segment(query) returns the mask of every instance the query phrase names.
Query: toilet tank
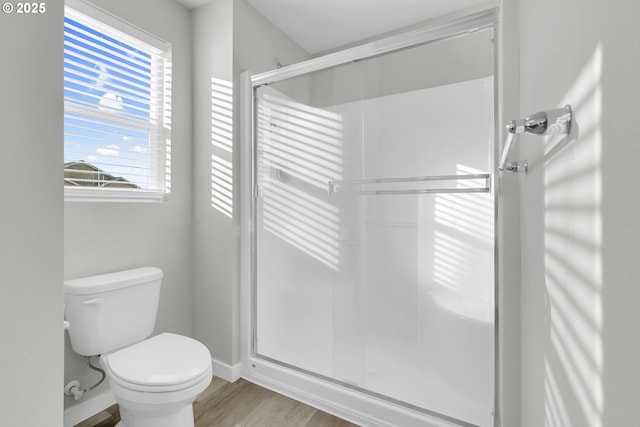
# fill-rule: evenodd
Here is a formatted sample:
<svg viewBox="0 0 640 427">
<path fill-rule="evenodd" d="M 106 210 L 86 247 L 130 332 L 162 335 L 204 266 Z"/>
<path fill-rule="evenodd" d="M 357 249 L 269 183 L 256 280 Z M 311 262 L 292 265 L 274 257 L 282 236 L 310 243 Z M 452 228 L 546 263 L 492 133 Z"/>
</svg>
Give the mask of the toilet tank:
<svg viewBox="0 0 640 427">
<path fill-rule="evenodd" d="M 72 347 L 75 353 L 85 356 L 91 356 L 107 353 L 143 340 L 151 335 L 155 324 L 163 273 L 161 269 L 153 267 L 143 267 L 129 270 L 64 281 L 64 298 L 66 319 L 69 323 L 69 335 Z"/>
</svg>

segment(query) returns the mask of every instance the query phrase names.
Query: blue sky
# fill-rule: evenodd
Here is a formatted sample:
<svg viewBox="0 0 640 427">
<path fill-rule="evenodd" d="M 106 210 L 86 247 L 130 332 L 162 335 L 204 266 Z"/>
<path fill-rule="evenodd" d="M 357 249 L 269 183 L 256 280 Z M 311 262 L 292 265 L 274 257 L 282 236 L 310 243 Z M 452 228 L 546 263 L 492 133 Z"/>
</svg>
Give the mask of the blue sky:
<svg viewBox="0 0 640 427">
<path fill-rule="evenodd" d="M 151 55 L 65 16 L 64 90 L 65 102 L 99 114 L 98 116 L 66 109 L 65 116 L 65 162 L 82 160 L 92 163 L 104 171 L 116 176 L 121 176 L 143 187 L 147 186 L 146 172 L 139 168 L 148 166 L 149 132 L 145 123 L 150 117 L 151 73 Z M 112 114 L 118 119 L 134 119 L 125 124 L 120 121 L 99 119 L 104 112 Z"/>
</svg>

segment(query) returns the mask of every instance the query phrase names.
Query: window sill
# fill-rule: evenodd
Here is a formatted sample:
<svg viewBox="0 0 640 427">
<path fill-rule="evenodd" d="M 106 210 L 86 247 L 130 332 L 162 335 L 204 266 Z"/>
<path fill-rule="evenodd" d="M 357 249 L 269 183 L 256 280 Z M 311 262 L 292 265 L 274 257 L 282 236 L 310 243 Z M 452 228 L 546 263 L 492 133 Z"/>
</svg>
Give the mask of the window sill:
<svg viewBox="0 0 640 427">
<path fill-rule="evenodd" d="M 65 202 L 140 202 L 144 203 L 151 202 L 167 202 L 167 194 L 159 190 L 118 189 L 114 188 L 78 187 L 72 187 L 64 186 L 64 198 Z"/>
</svg>

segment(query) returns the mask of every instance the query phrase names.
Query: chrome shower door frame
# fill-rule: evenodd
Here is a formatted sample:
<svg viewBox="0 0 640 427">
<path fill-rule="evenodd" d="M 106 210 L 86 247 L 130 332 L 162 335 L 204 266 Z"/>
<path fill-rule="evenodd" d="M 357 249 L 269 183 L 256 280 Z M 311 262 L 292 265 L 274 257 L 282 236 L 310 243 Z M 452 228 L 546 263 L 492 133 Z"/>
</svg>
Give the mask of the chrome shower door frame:
<svg viewBox="0 0 640 427">
<path fill-rule="evenodd" d="M 498 17 L 500 12 L 498 8 L 492 8 L 440 24 L 415 30 L 256 75 L 246 72 L 241 75 L 240 96 L 241 100 L 240 153 L 241 198 L 240 223 L 241 341 L 242 376 L 258 383 L 324 410 L 365 425 L 379 425 L 383 422 L 397 425 L 442 427 L 454 425 L 474 427 L 471 424 L 385 397 L 260 355 L 256 351 L 257 306 L 256 295 L 257 278 L 256 227 L 256 198 L 258 190 L 255 161 L 257 154 L 255 93 L 259 87 L 340 65 L 410 48 L 462 36 L 473 32 L 492 28 L 496 39 L 499 35 Z M 499 388 L 500 383 L 499 338 L 499 253 L 498 249 L 499 217 L 499 184 L 497 172 L 498 144 L 500 136 L 499 106 L 498 43 L 494 43 L 494 142 L 491 151 L 491 175 L 487 179 L 489 187 L 494 194 L 494 293 L 495 297 L 494 310 L 494 427 L 500 427 Z"/>
</svg>

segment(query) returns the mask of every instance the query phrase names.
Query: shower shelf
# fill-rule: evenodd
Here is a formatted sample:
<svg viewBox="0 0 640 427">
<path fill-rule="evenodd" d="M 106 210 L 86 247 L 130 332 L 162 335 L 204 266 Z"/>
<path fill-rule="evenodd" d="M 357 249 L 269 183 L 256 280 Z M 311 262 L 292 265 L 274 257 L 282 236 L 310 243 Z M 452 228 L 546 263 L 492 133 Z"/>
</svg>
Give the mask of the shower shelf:
<svg viewBox="0 0 640 427">
<path fill-rule="evenodd" d="M 379 178 L 355 180 L 336 180 L 328 182 L 328 190 L 330 195 L 390 195 L 415 194 L 460 193 L 481 193 L 490 191 L 490 174 L 465 174 L 395 178 Z M 446 181 L 463 184 L 460 186 L 436 187 L 432 185 L 428 186 L 424 183 L 448 182 Z"/>
</svg>

